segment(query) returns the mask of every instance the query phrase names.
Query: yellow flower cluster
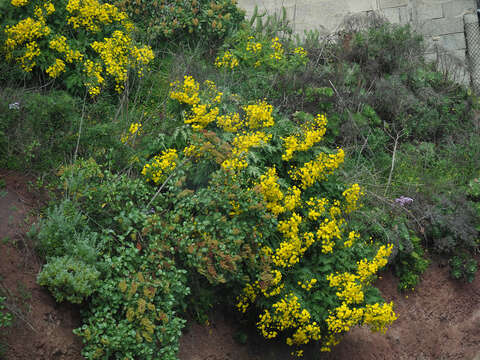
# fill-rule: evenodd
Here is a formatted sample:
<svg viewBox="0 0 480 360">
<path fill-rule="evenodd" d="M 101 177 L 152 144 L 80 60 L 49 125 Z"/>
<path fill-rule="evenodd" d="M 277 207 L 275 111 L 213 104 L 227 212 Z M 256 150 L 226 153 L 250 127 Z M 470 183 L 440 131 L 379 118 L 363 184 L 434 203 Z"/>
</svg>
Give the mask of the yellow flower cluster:
<svg viewBox="0 0 480 360">
<path fill-rule="evenodd" d="M 322 114 L 318 114 L 312 122 L 305 123 L 302 127 L 302 135 L 292 135 L 282 139 L 284 142 L 283 146 L 286 152 L 282 156 L 282 160 L 286 161 L 290 160 L 293 156 L 294 152 L 301 151 L 306 151 L 308 150 L 318 143 L 321 142 L 326 131 L 326 127 L 327 121 L 326 116 Z"/>
<path fill-rule="evenodd" d="M 218 127 L 230 132 L 237 132 L 232 142 L 232 146 L 231 155 L 224 159 L 221 163 L 222 168 L 226 170 L 240 170 L 246 168 L 248 164 L 246 157 L 251 148 L 261 146 L 270 141 L 272 135 L 264 133 L 263 131 L 247 131 L 242 129 L 246 127 L 257 130 L 263 127 L 272 126 L 274 121 L 272 115 L 273 107 L 265 102 L 259 102 L 256 104 L 244 107 L 246 114 L 246 119 L 242 119 L 238 113 L 231 113 L 220 115 L 220 111 L 218 107 L 213 105 L 219 102 L 223 94 L 217 90 L 216 85 L 211 81 L 205 81 L 206 91 L 202 91 L 202 100 L 200 97 L 200 84 L 194 80 L 192 76 L 185 76 L 183 83 L 176 81 L 170 84 L 173 89 L 170 92 L 170 98 L 191 106 L 190 111 L 185 118 L 185 123 L 190 124 L 194 130 L 200 130 L 214 123 Z"/>
<path fill-rule="evenodd" d="M 274 167 L 273 168 L 269 168 L 265 174 L 261 175 L 260 180 L 260 191 L 266 204 L 267 209 L 269 209 L 273 214 L 277 215 L 284 212 L 285 210 L 281 203 L 284 197 L 284 195 L 279 186 L 278 181 L 278 176 Z"/>
<path fill-rule="evenodd" d="M 248 165 L 247 161 L 243 159 L 235 158 L 230 158 L 232 159 L 227 159 L 223 161 L 221 165 L 224 170 L 229 171 L 229 170 L 233 171 L 245 169 Z"/>
<path fill-rule="evenodd" d="M 273 106 L 269 104 L 264 101 L 258 101 L 257 103 L 252 105 L 248 105 L 243 108 L 246 114 L 246 122 L 247 126 L 251 129 L 255 129 L 269 127 L 274 125 L 274 120 L 272 116 Z"/>
<path fill-rule="evenodd" d="M 321 336 L 320 326 L 315 322 L 311 322 L 311 316 L 307 309 L 302 309 L 297 297 L 293 293 L 289 293 L 283 298 L 272 305 L 274 311 L 272 315 L 267 309 L 260 315 L 257 323 L 257 327 L 262 333 L 265 338 L 275 338 L 278 334 L 277 330 L 282 331 L 290 329 L 296 329 L 291 337 L 287 338 L 287 344 L 291 346 L 296 345 L 303 345 L 307 344 L 312 340 L 319 340 Z"/>
<path fill-rule="evenodd" d="M 362 321 L 364 313 L 364 308 L 350 308 L 344 301 L 341 306 L 336 308 L 327 318 L 326 321 L 329 331 L 335 334 L 340 334 L 348 331 L 354 326 L 358 324 Z"/>
<path fill-rule="evenodd" d="M 236 306 L 241 312 L 245 313 L 251 303 L 253 303 L 256 299 L 257 295 L 255 289 L 251 284 L 247 284 L 243 290 L 243 295 L 237 299 L 239 300 L 239 301 Z"/>
<path fill-rule="evenodd" d="M 244 125 L 244 121 L 241 119 L 239 114 L 237 113 L 232 113 L 234 114 L 230 114 L 222 115 L 217 117 L 217 125 L 227 132 L 236 132 L 241 129 Z"/>
<path fill-rule="evenodd" d="M 255 132 L 245 132 L 236 135 L 232 143 L 233 145 L 232 153 L 235 157 L 239 158 L 246 155 L 250 148 L 259 146 L 263 143 L 267 143 L 271 139 L 272 135 L 270 134 L 266 134 L 260 131 Z"/>
<path fill-rule="evenodd" d="M 372 275 L 376 273 L 380 268 L 386 265 L 387 259 L 391 252 L 392 246 L 381 246 L 371 263 L 365 259 L 358 264 L 357 274 L 348 273 L 338 274 L 331 274 L 327 276 L 330 287 L 336 287 L 340 290 L 335 294 L 342 300 L 342 305 L 331 312 L 326 320 L 329 330 L 334 336 L 350 330 L 354 326 L 358 324 L 368 325 L 374 331 L 384 331 L 396 318 L 393 308 L 393 303 L 375 304 L 368 304 L 364 307 L 349 307 L 349 305 L 360 304 L 364 302 L 363 286 L 368 284 Z M 328 343 L 321 351 L 329 351 Z M 351 237 L 355 237 L 355 234 L 350 233 Z"/>
<path fill-rule="evenodd" d="M 88 79 L 85 84 L 91 96 L 97 96 L 100 92 L 100 88 L 102 84 L 103 84 L 105 80 L 103 76 L 102 77 L 103 68 L 101 64 L 97 62 L 94 63 L 92 60 L 88 59 L 84 63 L 84 71 L 86 74 Z"/>
<path fill-rule="evenodd" d="M 74 29 L 81 27 L 89 31 L 96 32 L 100 31 L 101 27 L 100 25 L 106 25 L 118 22 L 125 26 L 126 25 L 127 30 L 131 30 L 131 23 L 128 22 L 126 13 L 119 10 L 116 6 L 106 3 L 101 3 L 96 0 L 69 0 L 66 6 L 66 10 L 72 15 L 67 20 L 68 24 L 72 25 Z"/>
<path fill-rule="evenodd" d="M 222 167 L 226 170 L 230 169 L 233 170 L 239 170 L 245 168 L 248 164 L 245 159 L 248 153 L 251 148 L 260 146 L 266 143 L 271 139 L 272 135 L 259 131 L 255 132 L 244 132 L 235 136 L 232 143 L 233 146 L 232 151 L 232 157 L 226 160 L 222 163 Z"/>
<path fill-rule="evenodd" d="M 239 61 L 237 57 L 227 50 L 228 51 L 225 51 L 222 57 L 217 57 L 215 61 L 215 66 L 219 68 L 228 68 L 233 69 L 239 65 Z"/>
<path fill-rule="evenodd" d="M 5 42 L 7 53 L 7 59 L 12 59 L 12 51 L 17 47 L 26 44 L 26 50 L 25 55 L 16 59 L 25 71 L 30 72 L 36 64 L 33 58 L 40 55 L 40 51 L 35 40 L 46 36 L 50 34 L 51 30 L 46 24 L 44 17 L 42 15 L 35 20 L 30 17 L 22 20 L 13 26 L 6 26 L 5 31 L 7 38 Z"/>
<path fill-rule="evenodd" d="M 45 14 L 46 16 L 50 15 L 55 12 L 55 8 L 52 2 L 46 2 L 43 4 L 43 8 L 39 6 L 35 6 L 34 11 L 35 17 L 36 15 L 37 19 L 42 20 Z"/>
<path fill-rule="evenodd" d="M 358 324 L 366 325 L 370 327 L 372 331 L 376 331 L 385 332 L 386 328 L 394 322 L 397 318 L 397 317 L 393 310 L 393 302 L 381 304 L 376 303 L 372 305 L 368 304 L 363 308 L 349 307 L 347 303 L 343 302 L 341 306 L 336 308 L 335 311 L 330 313 L 326 320 L 329 331 L 337 335 L 350 330 L 354 326 Z M 327 349 L 322 349 L 322 351 L 329 351 L 328 347 Z"/>
<path fill-rule="evenodd" d="M 169 93 L 170 98 L 189 105 L 195 105 L 200 102 L 199 93 L 200 84 L 191 76 L 184 76 L 184 80 L 181 86 L 178 81 L 176 81 L 170 84 L 170 87 L 177 89 L 173 90 Z"/>
<path fill-rule="evenodd" d="M 136 136 L 141 134 L 142 123 L 132 123 L 130 126 L 128 133 L 122 136 L 121 138 L 121 142 L 125 144 Z"/>
<path fill-rule="evenodd" d="M 103 71 L 115 79 L 117 91 L 121 91 L 126 80 L 128 68 L 136 68 L 141 77 L 145 67 L 154 57 L 152 49 L 146 46 L 142 47 L 135 47 L 131 38 L 124 31 L 116 30 L 111 37 L 107 37 L 100 41 L 93 42 L 90 46 L 99 54 L 101 61 L 97 63 L 87 58 L 83 63 L 83 71 L 87 78 L 84 83 L 92 96 L 98 95 L 104 82 Z M 28 17 L 20 21 L 16 25 L 4 28 L 7 36 L 5 43 L 8 59 L 12 59 L 14 50 L 24 46 L 25 54 L 15 59 L 27 73 L 37 64 L 33 59 L 41 54 L 39 47 L 36 41 L 42 37 L 46 37 L 52 32 L 46 21 L 46 17 L 55 12 L 55 7 L 51 1 L 45 1 L 42 5 L 34 7 L 34 18 Z M 67 17 L 67 23 L 71 24 L 73 29 L 84 28 L 90 31 L 98 32 L 108 25 L 116 23 L 120 24 L 126 32 L 131 32 L 133 25 L 128 19 L 126 13 L 122 12 L 114 5 L 101 3 L 96 0 L 69 0 L 65 5 L 65 10 L 73 16 Z M 85 56 L 81 51 L 71 48 L 66 37 L 60 34 L 55 34 L 48 42 L 49 48 L 61 54 L 56 56 L 55 62 L 46 68 L 46 72 L 50 77 L 55 78 L 66 71 L 66 63 L 82 62 Z M 27 0 L 12 0 L 12 6 L 23 6 L 27 4 Z"/>
<path fill-rule="evenodd" d="M 265 202 L 266 206 L 274 215 L 278 215 L 286 211 L 292 211 L 296 208 L 301 205 L 301 190 L 294 186 L 287 189 L 286 194 L 282 192 L 278 183 L 279 178 L 278 177 L 275 168 L 269 168 L 265 174 L 261 175 L 259 184 L 259 188 Z"/>
<path fill-rule="evenodd" d="M 337 167 L 344 161 L 344 151 L 339 148 L 336 154 L 330 154 L 320 153 L 316 159 L 306 163 L 301 167 L 291 172 L 291 179 L 301 181 L 302 188 L 305 189 L 311 186 L 318 181 L 325 179 L 327 175 L 332 174 Z"/>
<path fill-rule="evenodd" d="M 145 68 L 154 58 L 154 53 L 151 47 L 147 46 L 140 47 L 134 46 L 130 49 L 131 53 L 130 52 L 131 57 L 130 64 L 137 69 L 137 73 L 139 77 L 143 77 Z"/>
<path fill-rule="evenodd" d="M 295 186 L 288 188 L 285 197 L 284 201 L 284 205 L 285 209 L 289 211 L 293 211 L 293 210 L 301 205 L 301 190 L 299 189 Z"/>
<path fill-rule="evenodd" d="M 272 259 L 275 265 L 282 267 L 291 267 L 300 261 L 301 257 L 307 249 L 299 234 L 299 227 L 302 221 L 302 217 L 294 212 L 288 220 L 283 220 L 279 222 L 278 227 L 279 232 L 281 232 L 285 241 L 282 241 L 272 256 Z"/>
<path fill-rule="evenodd" d="M 177 150 L 173 149 L 169 149 L 161 153 L 161 154 L 154 157 L 152 162 L 145 165 L 141 173 L 149 180 L 150 180 L 157 184 L 164 180 L 165 174 L 173 171 L 176 167 L 176 162 L 178 158 Z"/>
<path fill-rule="evenodd" d="M 360 238 L 360 234 L 356 233 L 355 231 L 351 231 L 348 236 L 348 240 L 345 241 L 344 244 L 345 247 L 352 247 L 356 240 L 357 240 Z"/>
<path fill-rule="evenodd" d="M 313 198 L 313 197 L 306 201 L 306 203 L 309 207 L 308 212 L 308 218 L 316 222 L 318 218 L 324 214 L 326 210 L 326 206 L 329 204 L 329 200 L 325 198 Z"/>
<path fill-rule="evenodd" d="M 340 289 L 336 294 L 338 298 L 342 300 L 347 304 L 361 304 L 364 300 L 364 294 L 362 289 L 362 285 L 359 281 L 358 275 L 349 273 L 346 273 L 333 275 L 333 274 L 328 275 L 327 278 L 330 287 L 336 287 Z"/>
<path fill-rule="evenodd" d="M 272 42 L 271 47 L 274 51 L 274 53 L 270 55 L 270 59 L 271 58 L 275 60 L 281 60 L 283 57 L 284 52 L 283 45 L 279 42 L 279 38 L 277 36 L 270 41 Z"/>
<path fill-rule="evenodd" d="M 280 271 L 278 270 L 272 270 L 270 276 L 271 274 L 272 278 L 268 283 L 266 288 L 265 289 L 261 287 L 260 288 L 263 294 L 266 298 L 278 295 L 284 287 L 284 284 L 279 284 L 282 279 L 282 275 Z"/>
<path fill-rule="evenodd" d="M 368 325 L 373 331 L 379 331 L 383 333 L 386 331 L 387 326 L 391 325 L 397 318 L 397 317 L 393 310 L 393 302 L 385 303 L 380 306 L 378 303 L 371 305 L 367 305 L 364 314 L 364 324 Z"/>
<path fill-rule="evenodd" d="M 67 44 L 67 40 L 65 36 L 60 35 L 56 35 L 49 43 L 49 47 L 52 49 L 57 51 L 57 52 L 65 54 L 65 59 L 68 63 L 72 63 L 74 61 L 83 59 L 83 55 L 77 50 L 75 50 L 71 49 L 69 45 Z"/>
<path fill-rule="evenodd" d="M 211 101 L 216 104 L 220 103 L 222 99 L 223 95 L 223 93 L 219 91 L 218 90 L 216 84 L 212 81 L 207 79 L 204 83 L 205 87 L 206 85 L 206 89 L 205 93 L 210 99 L 214 99 Z"/>
<path fill-rule="evenodd" d="M 34 41 L 33 41 L 26 44 L 26 50 L 24 55 L 18 58 L 17 59 L 17 60 L 25 71 L 30 72 L 36 64 L 36 62 L 32 60 L 34 59 L 32 58 L 39 56 L 41 52 L 36 42 Z"/>
<path fill-rule="evenodd" d="M 184 120 L 186 124 L 192 124 L 192 129 L 197 130 L 204 129 L 207 125 L 215 121 L 218 115 L 219 111 L 218 107 L 211 108 L 205 104 L 197 104 L 192 107 L 192 114 Z"/>
<path fill-rule="evenodd" d="M 309 281 L 305 283 L 304 283 L 300 281 L 299 280 L 298 285 L 302 287 L 304 290 L 309 291 L 313 288 L 318 281 L 318 280 L 314 278 Z"/>
<path fill-rule="evenodd" d="M 273 270 L 265 275 L 261 285 L 258 280 L 251 284 L 247 284 L 243 290 L 243 294 L 236 299 L 240 302 L 237 303 L 237 308 L 244 313 L 248 308 L 250 304 L 254 302 L 260 292 L 267 298 L 278 295 L 284 287 L 284 284 L 280 284 L 282 277 L 282 273 L 278 270 Z M 271 249 L 267 247 L 268 248 L 264 248 L 267 256 L 271 254 Z"/>
<path fill-rule="evenodd" d="M 16 7 L 18 7 L 25 6 L 28 2 L 28 0 L 11 0 L 11 4 Z"/>
<path fill-rule="evenodd" d="M 296 54 L 303 58 L 307 56 L 308 54 L 306 50 L 302 47 L 298 47 L 294 49 L 294 54 Z"/>
<path fill-rule="evenodd" d="M 183 149 L 183 152 L 184 156 L 189 157 L 196 157 L 200 156 L 197 146 L 193 145 L 189 145 Z"/>
<path fill-rule="evenodd" d="M 99 55 L 105 65 L 105 71 L 116 80 L 116 91 L 121 91 L 127 78 L 128 64 L 129 60 L 128 57 L 131 44 L 131 40 L 129 36 L 116 29 L 110 38 L 104 38 L 104 41 L 96 41 L 90 45 Z"/>
<path fill-rule="evenodd" d="M 369 261 L 366 259 L 361 260 L 358 264 L 357 270 L 359 278 L 362 283 L 367 283 L 371 279 L 372 275 L 376 274 L 380 268 L 384 267 L 388 263 L 388 259 L 391 253 L 393 248 L 393 244 L 387 245 L 389 246 L 382 245 L 379 249 L 373 260 Z"/>
<path fill-rule="evenodd" d="M 334 238 L 341 239 L 341 232 L 340 227 L 343 223 L 343 219 L 338 220 L 334 218 L 330 219 L 325 219 L 320 225 L 317 231 L 316 235 L 317 239 L 322 241 L 322 253 L 327 254 L 333 251 L 335 244 Z"/>
<path fill-rule="evenodd" d="M 55 58 L 55 63 L 46 69 L 46 73 L 51 77 L 54 78 L 58 77 L 61 73 L 65 72 L 65 62 L 62 60 L 57 58 L 56 60 Z"/>
<path fill-rule="evenodd" d="M 345 197 L 346 201 L 345 213 L 348 214 L 354 211 L 359 208 L 359 204 L 358 204 L 360 197 L 364 195 L 364 194 L 359 185 L 357 184 L 353 184 L 350 188 L 346 189 L 341 195 Z"/>
<path fill-rule="evenodd" d="M 255 38 L 252 36 L 251 35 L 248 39 L 248 42 L 246 46 L 246 51 L 255 54 L 262 51 L 262 43 L 258 42 L 255 42 Z"/>
</svg>

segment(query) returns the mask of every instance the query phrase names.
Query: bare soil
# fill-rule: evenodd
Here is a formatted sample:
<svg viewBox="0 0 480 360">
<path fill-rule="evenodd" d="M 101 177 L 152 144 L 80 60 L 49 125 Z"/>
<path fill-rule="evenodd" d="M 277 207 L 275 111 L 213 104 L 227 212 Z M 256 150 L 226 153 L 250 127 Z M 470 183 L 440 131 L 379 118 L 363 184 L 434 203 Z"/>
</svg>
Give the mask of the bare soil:
<svg viewBox="0 0 480 360">
<path fill-rule="evenodd" d="M 7 306 L 15 316 L 13 326 L 1 333 L 0 342 L 6 348 L 0 359 L 11 360 L 75 360 L 84 359 L 80 356 L 81 340 L 73 334 L 72 330 L 80 325 L 80 318 L 77 310 L 67 305 L 58 305 L 47 290 L 37 285 L 36 278 L 41 266 L 41 261 L 35 256 L 32 244 L 25 235 L 34 220 L 33 211 L 43 200 L 42 195 L 28 190 L 27 184 L 31 179 L 21 175 L 11 172 L 0 171 L 0 178 L 6 182 L 6 187 L 0 189 L 0 293 L 7 293 Z"/>
<path fill-rule="evenodd" d="M 448 267 L 440 261 L 434 261 L 423 277 L 422 282 L 415 291 L 401 294 L 397 290 L 397 281 L 389 271 L 376 283 L 387 301 L 394 301 L 398 319 L 385 334 L 371 333 L 368 329 L 354 328 L 331 353 L 323 354 L 315 346 L 306 351 L 304 358 L 310 360 L 369 360 L 373 359 L 426 360 L 480 360 L 480 275 L 470 285 L 449 279 Z M 58 306 L 47 290 L 35 284 L 42 262 L 35 256 L 31 242 L 25 235 L 34 220 L 33 211 L 42 201 L 42 195 L 28 190 L 28 177 L 0 170 L 0 179 L 6 180 L 6 188 L 0 189 L 0 292 L 8 292 L 8 306 L 16 315 L 14 325 L 0 335 L 0 344 L 6 344 L 5 351 L 0 360 L 80 360 L 81 342 L 71 331 L 81 324 L 78 309 L 64 304 Z M 249 332 L 247 345 L 242 345 L 235 339 L 239 333 L 245 333 L 245 329 L 230 314 L 217 310 L 213 314 L 207 326 L 190 321 L 181 339 L 179 360 L 292 360 L 289 347 L 279 342 L 266 342 L 254 332 Z"/>
</svg>

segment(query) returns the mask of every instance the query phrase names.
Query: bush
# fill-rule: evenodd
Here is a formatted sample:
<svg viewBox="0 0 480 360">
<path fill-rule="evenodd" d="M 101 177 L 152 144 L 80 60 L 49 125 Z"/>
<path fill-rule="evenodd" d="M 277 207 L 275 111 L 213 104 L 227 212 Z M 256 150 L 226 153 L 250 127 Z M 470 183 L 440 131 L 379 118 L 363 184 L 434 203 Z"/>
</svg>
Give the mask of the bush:
<svg viewBox="0 0 480 360">
<path fill-rule="evenodd" d="M 58 204 L 47 210 L 46 217 L 36 226 L 32 230 L 31 235 L 35 235 L 37 240 L 37 247 L 41 254 L 46 257 L 63 256 L 77 239 L 88 236 L 85 232 L 85 227 L 86 223 L 84 218 L 71 200 L 65 200 Z"/>
<path fill-rule="evenodd" d="M 346 216 L 357 208 L 361 190 L 357 184 L 347 188 L 331 175 L 343 161 L 343 150 L 331 151 L 318 146 L 325 132 L 326 118 L 322 115 L 306 117 L 306 122 L 299 127 L 286 118 L 276 122 L 273 107 L 263 100 L 248 104 L 235 111 L 235 105 L 208 80 L 203 86 L 187 75 L 182 82 L 173 83 L 170 97 L 181 105 L 178 113 L 187 124 L 191 124 L 193 132 L 184 149 L 169 149 L 159 152 L 144 167 L 142 173 L 148 181 L 163 187 L 176 199 L 165 222 L 164 237 L 180 239 L 178 248 L 180 257 L 188 268 L 198 262 L 197 271 L 213 283 L 224 282 L 234 289 L 243 285 L 242 293 L 237 300 L 237 308 L 243 312 L 253 306 L 260 315 L 256 324 L 266 339 L 284 335 L 288 344 L 296 347 L 300 355 L 300 346 L 323 338 L 323 349 L 327 350 L 338 342 L 339 336 L 356 324 L 368 325 L 374 330 L 382 330 L 395 319 L 391 304 L 382 303 L 378 292 L 370 284 L 375 272 L 386 264 L 392 247 L 379 247 L 361 240 L 359 235 L 347 225 Z M 199 182 L 189 180 L 200 176 L 194 171 L 203 165 L 209 165 L 201 176 L 207 179 Z M 352 316 L 343 317 L 344 310 Z"/>
<path fill-rule="evenodd" d="M 95 292 L 100 283 L 99 279 L 100 273 L 95 267 L 71 256 L 52 257 L 39 274 L 37 280 L 40 285 L 48 287 L 57 301 L 62 302 L 66 300 L 72 303 L 80 303 L 86 298 Z"/>
<path fill-rule="evenodd" d="M 105 280 L 98 286 L 97 291 L 88 309 L 83 311 L 84 323 L 81 328 L 75 330 L 76 334 L 82 337 L 85 344 L 82 354 L 87 359 L 98 359 L 107 356 L 112 359 L 139 358 L 147 360 L 159 359 L 172 360 L 177 359 L 178 341 L 185 321 L 177 317 L 175 309 L 182 303 L 184 296 L 188 293 L 188 289 L 185 285 L 185 271 L 179 270 L 167 259 L 162 259 L 161 252 L 156 252 L 154 247 L 148 250 L 149 255 L 140 253 L 137 249 L 126 247 L 120 251 L 120 256 L 104 259 L 112 266 L 111 271 Z"/>
<path fill-rule="evenodd" d="M 0 166 L 16 169 L 29 168 L 44 170 L 54 168 L 73 153 L 76 139 L 74 135 L 80 116 L 77 112 L 77 103 L 70 95 L 61 91 L 55 91 L 45 94 L 34 92 L 30 93 L 11 89 L 3 89 L 0 93 Z"/>
<path fill-rule="evenodd" d="M 66 255 L 58 257 L 50 250 L 47 262 L 38 278 L 40 284 L 48 287 L 58 301 L 66 300 L 77 304 L 87 299 L 82 312 L 83 324 L 76 332 L 84 340 L 83 356 L 87 359 L 95 359 L 107 356 L 120 359 L 127 357 L 151 359 L 158 358 L 175 359 L 178 348 L 178 341 L 184 322 L 175 312 L 185 307 L 184 297 L 190 292 L 185 280 L 185 271 L 177 269 L 173 260 L 173 247 L 159 235 L 158 214 L 143 209 L 152 195 L 151 189 L 143 181 L 113 174 L 103 169 L 93 160 L 79 160 L 75 163 L 60 170 L 60 187 L 71 200 L 64 200 L 61 205 L 47 211 L 47 215 L 38 232 L 46 244 L 60 243 L 55 250 Z M 161 213 L 164 200 L 160 195 L 158 201 L 152 202 L 152 207 Z M 84 214 L 72 221 L 71 209 L 74 214 Z"/>
<path fill-rule="evenodd" d="M 119 8 L 123 9 L 138 26 L 140 31 L 139 35 L 146 38 L 150 42 L 154 42 L 158 44 L 163 41 L 204 41 L 206 46 L 214 46 L 217 42 L 233 32 L 244 19 L 244 11 L 236 7 L 236 0 L 195 0 L 191 1 L 181 0 L 162 0 L 137 2 L 130 0 L 117 1 Z"/>
<path fill-rule="evenodd" d="M 453 278 L 458 280 L 462 279 L 470 283 L 475 279 L 475 275 L 478 269 L 478 264 L 476 260 L 468 253 L 461 253 L 452 257 L 449 262 L 451 270 L 451 274 Z"/>
<path fill-rule="evenodd" d="M 77 92 L 82 85 L 86 86 L 91 96 L 96 96 L 106 84 L 106 79 L 111 79 L 115 84 L 115 89 L 120 92 L 124 89 L 130 68 L 141 76 L 154 55 L 150 47 L 136 47 L 132 37 L 133 25 L 126 14 L 113 5 L 100 3 L 96 0 L 63 2 L 57 0 L 46 2 L 22 0 L 2 3 L 0 9 L 2 30 L 0 40 L 5 46 L 2 54 L 7 61 L 15 61 L 27 74 L 37 68 L 42 77 L 45 72 L 51 79 L 63 77 L 65 88 Z"/>
</svg>

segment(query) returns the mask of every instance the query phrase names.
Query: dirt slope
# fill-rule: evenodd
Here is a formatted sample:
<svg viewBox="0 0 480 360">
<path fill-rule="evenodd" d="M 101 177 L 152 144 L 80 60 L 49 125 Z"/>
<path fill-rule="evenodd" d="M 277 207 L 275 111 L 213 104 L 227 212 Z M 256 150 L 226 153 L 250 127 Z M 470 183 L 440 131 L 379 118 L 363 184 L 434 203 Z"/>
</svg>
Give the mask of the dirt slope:
<svg viewBox="0 0 480 360">
<path fill-rule="evenodd" d="M 0 343 L 7 344 L 2 360 L 72 360 L 83 359 L 80 355 L 81 342 L 71 331 L 80 325 L 78 312 L 66 305 L 58 306 L 48 292 L 43 288 L 36 284 L 36 278 L 41 266 L 39 259 L 35 256 L 31 245 L 24 235 L 29 228 L 32 221 L 31 212 L 34 207 L 38 205 L 39 197 L 28 191 L 26 185 L 29 179 L 11 172 L 0 171 L 0 179 L 6 180 L 6 188 L 0 189 L 0 284 L 2 292 L 9 291 L 8 306 L 17 314 L 14 324 L 0 340 Z"/>
</svg>

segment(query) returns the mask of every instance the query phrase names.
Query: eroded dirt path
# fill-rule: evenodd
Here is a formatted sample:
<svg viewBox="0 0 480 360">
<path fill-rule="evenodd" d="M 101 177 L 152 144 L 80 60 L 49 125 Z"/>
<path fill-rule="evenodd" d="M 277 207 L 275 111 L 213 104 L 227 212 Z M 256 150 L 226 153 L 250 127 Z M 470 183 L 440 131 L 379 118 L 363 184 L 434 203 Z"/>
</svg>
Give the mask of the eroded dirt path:
<svg viewBox="0 0 480 360">
<path fill-rule="evenodd" d="M 78 312 L 67 305 L 57 305 L 54 300 L 46 290 L 36 284 L 36 278 L 41 266 L 39 259 L 35 256 L 32 246 L 25 235 L 33 221 L 32 210 L 38 205 L 39 197 L 28 190 L 27 184 L 29 179 L 23 176 L 10 172 L 0 171 L 0 178 L 6 182 L 6 187 L 0 188 L 0 289 L 2 293 L 7 292 L 7 305 L 16 315 L 13 325 L 0 340 L 6 347 L 2 360 L 80 360 L 81 342 L 71 331 L 80 325 Z"/>
</svg>

